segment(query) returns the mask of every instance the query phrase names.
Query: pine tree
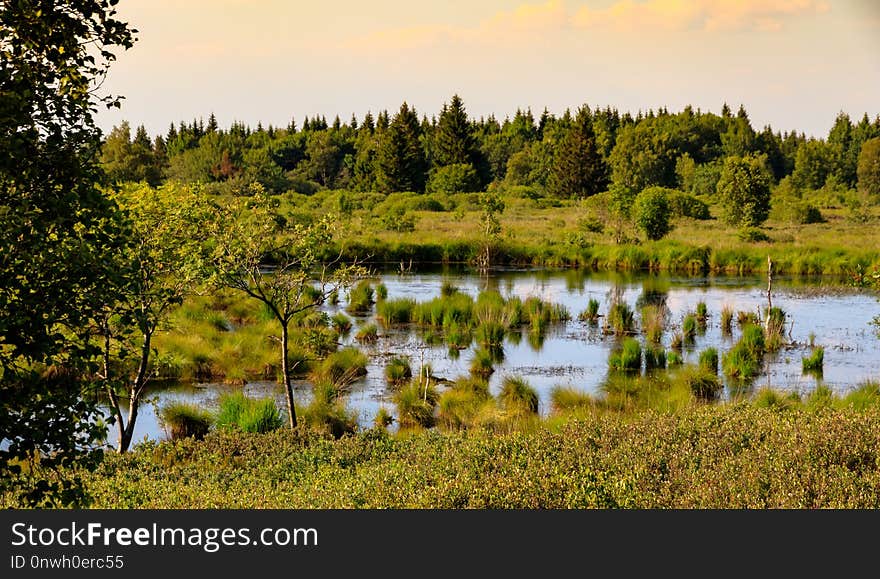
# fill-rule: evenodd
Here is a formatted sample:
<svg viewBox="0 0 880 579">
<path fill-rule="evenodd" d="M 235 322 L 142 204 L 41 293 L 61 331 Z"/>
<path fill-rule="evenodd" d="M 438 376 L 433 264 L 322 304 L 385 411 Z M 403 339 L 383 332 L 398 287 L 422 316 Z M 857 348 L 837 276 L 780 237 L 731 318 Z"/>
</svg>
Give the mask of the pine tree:
<svg viewBox="0 0 880 579">
<path fill-rule="evenodd" d="M 479 154 L 476 141 L 461 98 L 456 94 L 452 98 L 448 106 L 444 103 L 439 119 L 437 128 L 434 135 L 434 163 L 439 167 L 455 164 L 469 164 L 475 167 L 479 164 Z"/>
<path fill-rule="evenodd" d="M 555 154 L 548 184 L 548 192 L 552 195 L 565 198 L 590 196 L 606 189 L 608 168 L 598 150 L 592 124 L 590 109 L 585 106 L 580 108 L 561 141 Z"/>
<path fill-rule="evenodd" d="M 423 192 L 425 187 L 427 164 L 420 140 L 421 129 L 416 112 L 404 102 L 387 129 L 382 133 L 376 157 L 376 176 L 378 188 L 385 192 L 399 192 L 406 191 Z"/>
<path fill-rule="evenodd" d="M 207 128 L 207 132 L 212 133 L 218 130 L 218 123 L 216 117 L 212 111 L 209 117 Z"/>
</svg>

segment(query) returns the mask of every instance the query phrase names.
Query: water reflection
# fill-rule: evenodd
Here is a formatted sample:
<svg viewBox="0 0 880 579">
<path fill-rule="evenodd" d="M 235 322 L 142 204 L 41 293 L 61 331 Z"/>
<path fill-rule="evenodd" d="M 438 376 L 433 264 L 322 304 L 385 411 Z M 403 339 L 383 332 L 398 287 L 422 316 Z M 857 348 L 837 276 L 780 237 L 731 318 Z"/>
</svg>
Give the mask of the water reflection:
<svg viewBox="0 0 880 579">
<path fill-rule="evenodd" d="M 601 323 L 577 320 L 591 298 L 600 301 L 600 313 L 608 312 L 611 303 L 625 303 L 634 312 L 643 347 L 642 320 L 644 306 L 665 306 L 666 326 L 656 345 L 670 353 L 675 331 L 680 328 L 685 315 L 705 302 L 708 316 L 690 344 L 684 344 L 680 354 L 684 363 L 697 363 L 700 352 L 712 346 L 721 355 L 732 347 L 742 331 L 734 322 L 731 334 L 725 334 L 721 318 L 722 307 L 730 307 L 734 311 L 755 311 L 766 302 L 766 281 L 759 277 L 689 276 L 649 275 L 629 273 L 592 273 L 574 270 L 558 272 L 541 270 L 492 272 L 488 277 L 450 268 L 440 272 L 381 275 L 390 299 L 407 298 L 422 302 L 438 297 L 442 283 L 450 282 L 472 297 L 488 289 L 524 300 L 533 296 L 567 307 L 573 319 L 533 330 L 529 326 L 506 332 L 500 345 L 487 350 L 494 371 L 488 378 L 490 393 L 497 394 L 505 377 L 522 376 L 538 393 L 541 412 L 549 411 L 551 390 L 556 386 L 567 385 L 594 396 L 610 396 L 619 404 L 631 403 L 633 384 L 608 372 L 608 356 L 619 343 L 613 337 L 603 335 Z M 852 292 L 822 293 L 814 280 L 774 278 L 774 304 L 784 308 L 792 320 L 791 343 L 776 355 L 768 356 L 757 384 L 807 394 L 823 383 L 836 394 L 844 394 L 864 380 L 878 377 L 880 341 L 867 324 L 880 310 L 875 296 Z M 391 356 L 404 355 L 412 359 L 413 369 L 428 364 L 436 376 L 450 380 L 469 375 L 475 359 L 485 353 L 468 333 L 452 346 L 441 332 L 409 328 L 380 329 L 375 343 L 358 343 L 354 337 L 360 328 L 377 321 L 373 312 L 351 316 L 352 329 L 340 338 L 342 345 L 358 345 L 369 358 L 366 377 L 353 384 L 346 399 L 362 426 L 369 427 L 381 407 L 393 411 L 391 393 L 384 379 L 384 368 Z M 155 405 L 148 405 L 139 417 L 135 439 L 164 437 L 154 408 L 170 400 L 191 402 L 214 409 L 220 393 L 234 387 L 212 384 L 162 386 L 153 390 Z M 808 337 L 812 333 L 816 344 L 825 346 L 824 372 L 820 375 L 802 372 L 801 357 L 809 354 Z M 248 395 L 274 397 L 283 409 L 284 393 L 276 383 L 256 382 L 243 386 Z M 725 380 L 724 398 L 752 395 L 757 383 Z M 297 404 L 309 404 L 312 387 L 303 380 L 295 385 Z M 328 305 L 325 312 L 330 316 L 345 310 L 345 295 L 338 305 Z"/>
</svg>

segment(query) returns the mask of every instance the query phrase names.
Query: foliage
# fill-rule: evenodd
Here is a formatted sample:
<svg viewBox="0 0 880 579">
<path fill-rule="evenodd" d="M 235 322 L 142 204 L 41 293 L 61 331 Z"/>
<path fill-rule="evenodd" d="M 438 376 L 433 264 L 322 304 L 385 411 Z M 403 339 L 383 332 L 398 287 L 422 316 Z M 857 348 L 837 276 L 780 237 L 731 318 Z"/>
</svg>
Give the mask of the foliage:
<svg viewBox="0 0 880 579">
<path fill-rule="evenodd" d="M 643 190 L 636 197 L 632 209 L 632 216 L 636 225 L 645 235 L 650 240 L 659 240 L 666 236 L 671 229 L 671 212 L 669 200 L 665 190 L 658 187 L 654 187 Z"/>
<path fill-rule="evenodd" d="M 281 428 L 284 424 L 279 410 L 273 400 L 269 398 L 263 399 L 254 399 L 247 396 L 242 392 L 238 392 L 221 395 L 219 401 L 219 410 L 216 420 L 216 427 L 223 429 L 237 429 L 243 432 L 256 433 L 264 433 Z"/>
<path fill-rule="evenodd" d="M 867 194 L 873 196 L 875 200 L 880 198 L 880 136 L 864 142 L 858 157 L 858 185 L 860 189 Z"/>
<path fill-rule="evenodd" d="M 717 186 L 717 190 L 722 209 L 722 217 L 726 223 L 738 226 L 759 226 L 768 218 L 770 206 L 770 185 L 763 159 L 756 157 L 729 157 L 725 162 Z"/>
<path fill-rule="evenodd" d="M 95 186 L 103 179 L 96 161 L 101 133 L 93 118 L 98 105 L 119 106 L 118 98 L 97 96 L 117 51 L 133 47 L 135 30 L 117 18 L 114 3 L 95 0 L 65 1 L 26 0 L 3 3 L 0 13 L 0 292 L 0 436 L 0 492 L 14 487 L 21 505 L 72 505 L 82 500 L 76 480 L 59 476 L 56 469 L 78 462 L 93 465 L 101 452 L 94 452 L 91 442 L 105 431 L 93 396 L 82 397 L 82 375 L 92 352 L 85 344 L 84 332 L 93 313 L 115 299 L 107 284 L 114 274 L 104 257 L 112 252 L 125 231 L 118 225 L 113 205 Z"/>
</svg>

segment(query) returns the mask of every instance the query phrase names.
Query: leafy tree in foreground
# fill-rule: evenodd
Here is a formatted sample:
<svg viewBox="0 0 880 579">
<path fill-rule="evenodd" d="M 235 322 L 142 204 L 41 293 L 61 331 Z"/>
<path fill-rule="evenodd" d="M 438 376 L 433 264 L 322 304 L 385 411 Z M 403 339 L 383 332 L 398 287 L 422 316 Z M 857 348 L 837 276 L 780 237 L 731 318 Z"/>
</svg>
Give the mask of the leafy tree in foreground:
<svg viewBox="0 0 880 579">
<path fill-rule="evenodd" d="M 770 206 L 770 180 L 763 157 L 727 157 L 717 187 L 717 194 L 722 207 L 722 218 L 727 223 L 736 226 L 759 226 L 768 218 Z"/>
<path fill-rule="evenodd" d="M 114 0 L 23 0 L 0 3 L 0 442 L 0 489 L 17 488 L 22 504 L 71 504 L 82 500 L 76 481 L 52 476 L 56 469 L 96 458 L 91 443 L 105 431 L 97 419 L 97 401 L 84 395 L 79 378 L 91 353 L 71 333 L 87 326 L 87 320 L 113 297 L 106 293 L 113 273 L 103 259 L 117 242 L 114 205 L 94 186 L 102 178 L 96 160 L 101 135 L 92 116 L 100 102 L 118 106 L 118 100 L 98 98 L 94 92 L 114 59 L 113 50 L 132 47 L 134 30 L 115 18 Z"/>
<path fill-rule="evenodd" d="M 319 307 L 342 288 L 350 285 L 352 279 L 365 273 L 357 264 L 345 265 L 337 259 L 329 263 L 321 259 L 333 239 L 334 223 L 327 217 L 308 225 L 290 225 L 277 212 L 276 202 L 264 194 L 256 184 L 254 197 L 246 199 L 234 199 L 219 211 L 210 225 L 212 236 L 216 245 L 213 256 L 214 278 L 219 285 L 235 289 L 263 303 L 278 323 L 281 331 L 280 346 L 282 378 L 287 400 L 289 425 L 293 428 L 298 426 L 291 377 L 295 368 L 291 368 L 288 360 L 290 327 L 292 319 L 302 312 Z"/>
<path fill-rule="evenodd" d="M 106 306 L 96 318 L 96 334 L 100 337 L 102 364 L 98 374 L 110 401 L 112 415 L 118 428 L 117 451 L 126 452 L 131 444 L 141 402 L 152 375 L 154 367 L 152 338 L 166 321 L 171 310 L 196 288 L 204 276 L 205 244 L 207 240 L 202 225 L 215 211 L 199 188 L 185 188 L 171 183 L 156 190 L 141 186 L 124 188 L 113 196 L 124 213 L 129 229 L 129 242 L 115 254 L 114 265 L 118 268 L 113 289 L 119 300 Z M 127 403 L 127 412 L 122 411 Z"/>
</svg>

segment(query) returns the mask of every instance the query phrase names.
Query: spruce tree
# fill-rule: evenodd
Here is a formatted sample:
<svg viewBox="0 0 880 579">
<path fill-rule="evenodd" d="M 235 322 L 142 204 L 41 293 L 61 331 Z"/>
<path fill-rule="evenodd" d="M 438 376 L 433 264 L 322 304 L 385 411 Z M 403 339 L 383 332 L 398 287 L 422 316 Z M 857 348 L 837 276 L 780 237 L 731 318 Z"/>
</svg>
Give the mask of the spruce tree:
<svg viewBox="0 0 880 579">
<path fill-rule="evenodd" d="M 605 189 L 607 182 L 607 168 L 597 147 L 589 107 L 580 107 L 556 150 L 548 184 L 548 192 L 553 196 L 566 198 L 591 196 Z"/>
<path fill-rule="evenodd" d="M 385 192 L 400 192 L 404 191 L 423 192 L 425 187 L 427 165 L 424 152 L 420 140 L 421 129 L 417 113 L 404 102 L 386 130 L 382 131 L 381 139 L 376 157 L 376 178 L 379 189 Z"/>
<path fill-rule="evenodd" d="M 479 164 L 479 154 L 477 144 L 461 98 L 456 94 L 452 98 L 450 103 L 442 108 L 434 138 L 433 148 L 435 165 L 439 167 L 456 164 L 469 164 L 475 167 Z"/>
</svg>

